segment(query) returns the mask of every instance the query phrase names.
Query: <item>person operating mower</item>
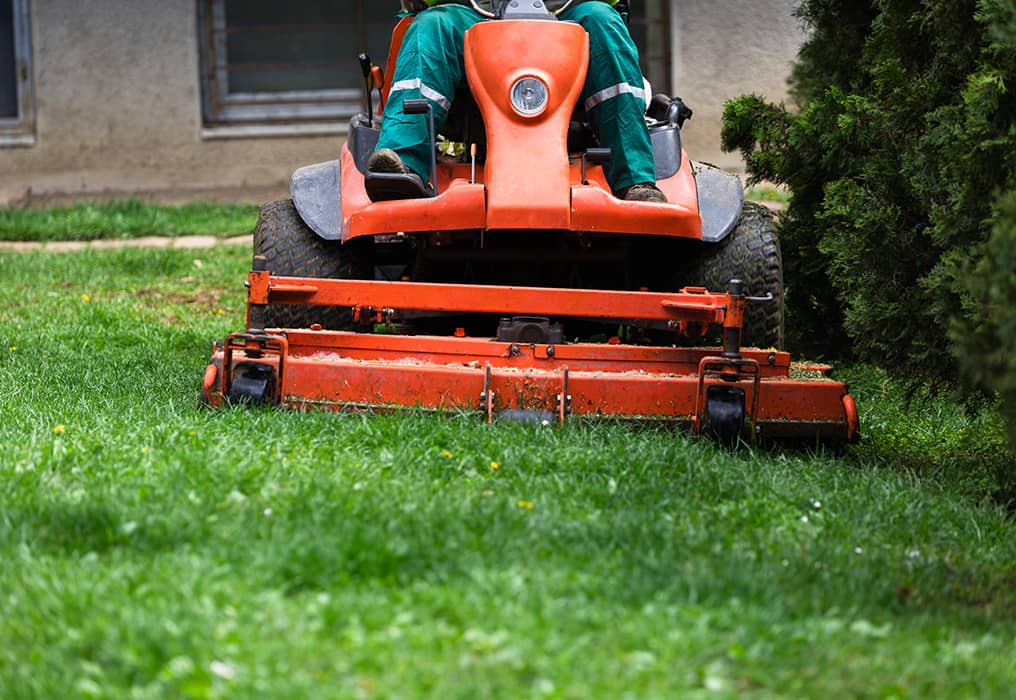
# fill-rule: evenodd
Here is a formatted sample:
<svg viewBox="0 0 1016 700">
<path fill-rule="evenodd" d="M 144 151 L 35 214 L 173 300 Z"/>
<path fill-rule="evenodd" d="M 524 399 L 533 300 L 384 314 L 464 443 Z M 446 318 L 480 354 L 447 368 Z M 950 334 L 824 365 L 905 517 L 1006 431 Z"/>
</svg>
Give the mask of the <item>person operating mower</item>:
<svg viewBox="0 0 1016 700">
<path fill-rule="evenodd" d="M 636 46 L 621 15 L 614 7 L 618 0 L 546 0 L 546 6 L 563 20 L 580 24 L 590 36 L 590 64 L 580 103 L 601 146 L 616 154 L 605 167 L 606 178 L 616 197 L 626 200 L 665 203 L 668 199 L 656 186 L 653 152 L 645 118 L 646 94 Z M 398 56 L 376 150 L 367 163 L 369 173 L 413 173 L 422 176 L 429 171 L 433 146 L 424 115 L 404 113 L 404 100 L 426 98 L 432 105 L 436 128 L 440 129 L 448 115 L 456 88 L 465 84 L 463 41 L 465 32 L 484 17 L 470 5 L 488 8 L 490 1 L 471 3 L 467 0 L 402 0 L 403 12 L 417 15 L 405 36 Z"/>
</svg>

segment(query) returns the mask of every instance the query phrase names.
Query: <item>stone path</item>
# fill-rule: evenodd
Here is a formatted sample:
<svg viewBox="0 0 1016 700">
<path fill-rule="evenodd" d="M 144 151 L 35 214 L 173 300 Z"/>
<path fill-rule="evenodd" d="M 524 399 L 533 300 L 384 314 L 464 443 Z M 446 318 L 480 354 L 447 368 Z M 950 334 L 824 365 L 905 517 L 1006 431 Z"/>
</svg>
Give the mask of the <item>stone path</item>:
<svg viewBox="0 0 1016 700">
<path fill-rule="evenodd" d="M 24 252 L 29 251 L 67 252 L 76 252 L 90 249 L 99 250 L 134 248 L 204 249 L 220 245 L 241 245 L 250 247 L 252 243 L 252 235 L 246 234 L 223 239 L 212 236 L 150 237 L 127 239 L 112 239 L 88 241 L 21 242 L 8 242 L 0 241 L 0 251 Z"/>
</svg>

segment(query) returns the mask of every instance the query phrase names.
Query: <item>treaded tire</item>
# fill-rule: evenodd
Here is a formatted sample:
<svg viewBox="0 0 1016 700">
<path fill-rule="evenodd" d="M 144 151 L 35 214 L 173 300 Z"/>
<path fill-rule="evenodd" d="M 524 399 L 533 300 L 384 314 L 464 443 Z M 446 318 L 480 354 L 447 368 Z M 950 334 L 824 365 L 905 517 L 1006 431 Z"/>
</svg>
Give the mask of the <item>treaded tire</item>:
<svg viewBox="0 0 1016 700">
<path fill-rule="evenodd" d="M 265 204 L 262 208 L 254 233 L 253 248 L 255 256 L 260 255 L 267 259 L 267 269 L 274 275 L 319 278 L 348 279 L 369 279 L 373 277 L 373 266 L 370 259 L 370 240 L 355 240 L 345 245 L 337 241 L 328 241 L 321 238 L 304 223 L 290 198 Z M 299 305 L 268 305 L 265 315 L 265 326 L 271 328 L 306 328 L 316 323 L 330 330 L 354 330 L 360 327 L 353 320 L 351 310 L 346 308 Z"/>
<path fill-rule="evenodd" d="M 725 291 L 730 279 L 738 278 L 745 282 L 745 295 L 760 297 L 772 293 L 773 301 L 763 303 L 748 303 L 742 337 L 742 346 L 783 349 L 785 339 L 784 296 L 781 250 L 770 211 L 759 203 L 745 202 L 736 228 L 720 243 L 705 247 L 691 274 L 693 282 L 712 291 Z"/>
</svg>

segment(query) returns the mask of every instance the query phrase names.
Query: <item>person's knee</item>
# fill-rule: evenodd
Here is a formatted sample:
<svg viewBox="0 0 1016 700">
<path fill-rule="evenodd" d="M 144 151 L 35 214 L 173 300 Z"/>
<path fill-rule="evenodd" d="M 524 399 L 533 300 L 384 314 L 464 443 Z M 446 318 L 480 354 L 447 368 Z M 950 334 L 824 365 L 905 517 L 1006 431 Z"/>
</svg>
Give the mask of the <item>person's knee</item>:
<svg viewBox="0 0 1016 700">
<path fill-rule="evenodd" d="M 624 21 L 620 14 L 608 3 L 597 0 L 580 3 L 573 10 L 573 19 L 584 26 L 588 24 L 594 26 L 617 26 L 624 27 Z"/>
<path fill-rule="evenodd" d="M 435 33 L 442 34 L 451 30 L 454 25 L 454 18 L 447 12 L 445 7 L 436 7 L 423 12 L 415 16 L 411 28 L 417 32 L 422 32 L 432 36 Z"/>
<path fill-rule="evenodd" d="M 607 52 L 613 52 L 619 47 L 634 49 L 634 45 L 623 18 L 609 3 L 592 0 L 576 6 L 570 19 L 579 23 L 589 33 L 591 54 L 595 56 Z"/>
<path fill-rule="evenodd" d="M 476 19 L 472 10 L 462 6 L 451 4 L 431 8 L 417 15 L 414 19 L 406 38 L 407 42 L 423 52 L 436 49 L 442 53 L 462 43 L 464 32 Z"/>
</svg>

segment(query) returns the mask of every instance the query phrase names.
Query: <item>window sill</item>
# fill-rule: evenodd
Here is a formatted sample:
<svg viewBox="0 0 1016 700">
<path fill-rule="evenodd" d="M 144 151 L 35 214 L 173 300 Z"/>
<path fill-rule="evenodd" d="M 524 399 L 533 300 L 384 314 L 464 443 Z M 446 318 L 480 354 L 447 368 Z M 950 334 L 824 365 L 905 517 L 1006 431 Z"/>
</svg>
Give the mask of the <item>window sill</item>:
<svg viewBox="0 0 1016 700">
<path fill-rule="evenodd" d="M 0 133 L 0 148 L 32 147 L 36 145 L 37 140 L 35 135 L 30 133 L 22 134 L 16 134 L 12 133 L 8 134 Z"/>
<path fill-rule="evenodd" d="M 270 125 L 242 124 L 202 127 L 201 132 L 201 139 L 206 140 L 260 138 L 343 135 L 348 133 L 348 123 L 333 123 L 297 124 L 274 124 Z"/>
</svg>

